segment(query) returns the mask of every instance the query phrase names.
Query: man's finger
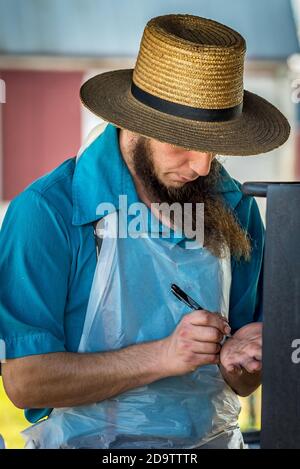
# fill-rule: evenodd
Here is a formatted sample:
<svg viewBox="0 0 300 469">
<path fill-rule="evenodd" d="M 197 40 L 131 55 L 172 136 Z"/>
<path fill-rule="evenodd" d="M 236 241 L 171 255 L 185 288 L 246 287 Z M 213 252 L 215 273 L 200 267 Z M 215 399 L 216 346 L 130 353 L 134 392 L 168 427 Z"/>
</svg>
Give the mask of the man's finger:
<svg viewBox="0 0 300 469">
<path fill-rule="evenodd" d="M 191 344 L 191 349 L 193 353 L 202 354 L 219 354 L 219 353 L 221 349 L 221 345 L 217 343 L 208 342 L 200 341 L 202 342 L 194 341 Z"/>
<path fill-rule="evenodd" d="M 253 373 L 261 370 L 262 368 L 262 362 L 254 359 L 251 359 L 244 363 L 243 368 L 250 373 Z"/>
<path fill-rule="evenodd" d="M 187 320 L 192 324 L 198 326 L 207 326 L 214 327 L 224 334 L 230 334 L 231 329 L 226 320 L 222 319 L 219 314 L 209 312 L 205 310 L 196 310 L 191 313 L 185 316 L 186 320 Z"/>
<path fill-rule="evenodd" d="M 255 358 L 249 357 L 250 356 L 243 353 L 241 354 L 232 354 L 232 355 L 225 358 L 222 362 L 223 365 L 229 372 L 234 370 L 234 368 L 243 368 L 247 371 L 251 373 L 252 372 L 261 370 L 262 364 L 261 360 L 256 360 Z"/>
<path fill-rule="evenodd" d="M 216 344 L 220 344 L 224 337 L 224 333 L 215 327 L 205 326 L 197 326 L 191 325 L 190 333 L 190 337 L 193 341 L 201 343 L 204 342 L 212 343 Z"/>
<path fill-rule="evenodd" d="M 225 367 L 227 371 L 228 372 L 233 373 L 239 375 L 241 375 L 243 372 L 243 370 L 241 366 L 236 364 L 234 366 L 233 364 L 226 367 Z"/>
</svg>

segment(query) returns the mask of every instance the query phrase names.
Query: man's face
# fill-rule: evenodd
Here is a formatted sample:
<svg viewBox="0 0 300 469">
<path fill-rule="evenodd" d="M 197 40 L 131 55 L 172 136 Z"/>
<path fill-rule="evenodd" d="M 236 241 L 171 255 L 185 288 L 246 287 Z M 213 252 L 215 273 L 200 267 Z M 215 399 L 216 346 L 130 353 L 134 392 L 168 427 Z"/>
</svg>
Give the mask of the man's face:
<svg viewBox="0 0 300 469">
<path fill-rule="evenodd" d="M 251 244 L 235 217 L 227 207 L 219 190 L 219 185 L 222 179 L 222 164 L 215 158 L 216 154 L 198 151 L 189 151 L 182 148 L 140 136 L 131 132 L 122 130 L 119 135 L 120 149 L 128 165 L 151 202 L 157 202 L 170 204 L 177 203 L 184 204 L 188 202 L 192 204 L 192 229 L 196 230 L 195 218 L 197 214 L 196 204 L 204 203 L 205 226 L 204 224 L 205 246 L 216 256 L 220 258 L 223 254 L 223 245 L 229 246 L 232 254 L 239 260 L 243 257 L 249 258 L 251 250 Z M 183 226 L 185 226 L 185 215 L 183 210 Z"/>
<path fill-rule="evenodd" d="M 145 147 L 147 153 L 148 159 L 151 158 L 155 173 L 160 182 L 167 187 L 181 187 L 195 180 L 200 176 L 207 176 L 210 170 L 211 164 L 214 154 L 212 153 L 195 151 L 191 150 L 189 151 L 177 146 L 166 143 L 163 143 L 153 139 L 147 139 L 147 143 Z"/>
<path fill-rule="evenodd" d="M 176 201 L 182 203 L 187 202 L 200 201 L 215 190 L 215 185 L 218 168 L 213 160 L 215 155 L 213 153 L 188 150 L 167 143 L 163 143 L 153 139 L 143 137 L 132 133 L 130 137 L 129 151 L 131 163 L 135 173 L 146 191 L 151 197 L 153 201 L 167 202 L 171 203 Z"/>
</svg>

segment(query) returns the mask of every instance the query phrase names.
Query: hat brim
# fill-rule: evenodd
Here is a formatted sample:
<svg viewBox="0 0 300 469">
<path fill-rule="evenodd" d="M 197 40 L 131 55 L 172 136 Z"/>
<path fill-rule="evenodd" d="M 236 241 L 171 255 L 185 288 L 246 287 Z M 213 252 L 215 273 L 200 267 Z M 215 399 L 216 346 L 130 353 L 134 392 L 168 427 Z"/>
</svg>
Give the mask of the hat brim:
<svg viewBox="0 0 300 469">
<path fill-rule="evenodd" d="M 119 127 L 159 141 L 176 145 L 190 150 L 207 151 L 223 155 L 239 156 L 256 155 L 270 151 L 280 146 L 289 138 L 290 126 L 284 115 L 273 105 L 261 97 L 246 90 L 244 92 L 243 110 L 240 116 L 230 121 L 220 122 L 202 122 L 173 116 L 153 109 L 141 103 L 131 95 L 132 69 L 126 69 L 107 72 L 94 76 L 83 84 L 80 90 L 80 97 L 83 104 L 92 112 L 105 120 L 114 124 Z"/>
</svg>

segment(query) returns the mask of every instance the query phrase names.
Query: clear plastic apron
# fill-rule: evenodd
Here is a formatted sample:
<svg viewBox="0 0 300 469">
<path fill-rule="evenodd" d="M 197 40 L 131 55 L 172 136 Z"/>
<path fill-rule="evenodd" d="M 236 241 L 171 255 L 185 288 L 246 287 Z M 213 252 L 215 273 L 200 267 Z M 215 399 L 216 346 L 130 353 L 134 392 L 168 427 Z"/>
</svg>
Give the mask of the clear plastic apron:
<svg viewBox="0 0 300 469">
<path fill-rule="evenodd" d="M 228 250 L 226 257 L 221 259 L 213 256 L 206 248 L 186 249 L 167 239 L 150 237 L 143 234 L 137 238 L 124 238 L 112 237 L 112 231 L 117 229 L 118 211 L 105 217 L 106 229 L 92 284 L 84 326 L 79 348 L 79 353 L 112 351 L 134 344 L 161 339 L 171 334 L 185 314 L 192 312 L 170 292 L 170 285 L 175 282 L 207 310 L 219 312 L 228 317 L 231 272 L 230 255 Z M 76 407 L 54 409 L 48 419 L 34 425 L 23 432 L 29 448 L 243 448 L 243 440 L 238 424 L 240 408 L 238 397 L 225 382 L 217 365 L 206 365 L 182 376 L 165 378 L 144 386 L 139 387 L 98 403 Z"/>
</svg>

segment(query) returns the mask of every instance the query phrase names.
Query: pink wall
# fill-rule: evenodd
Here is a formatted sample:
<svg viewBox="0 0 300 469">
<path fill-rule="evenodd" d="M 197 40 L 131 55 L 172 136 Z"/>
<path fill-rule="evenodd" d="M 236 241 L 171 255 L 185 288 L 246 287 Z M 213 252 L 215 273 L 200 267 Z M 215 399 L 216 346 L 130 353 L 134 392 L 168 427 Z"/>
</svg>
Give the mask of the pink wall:
<svg viewBox="0 0 300 469">
<path fill-rule="evenodd" d="M 0 77 L 6 81 L 6 104 L 2 105 L 3 165 L 3 200 L 9 200 L 15 196 L 34 180 L 52 169 L 68 158 L 75 155 L 81 143 L 81 106 L 79 98 L 79 90 L 83 77 L 83 72 L 7 71 L 2 71 Z"/>
</svg>

